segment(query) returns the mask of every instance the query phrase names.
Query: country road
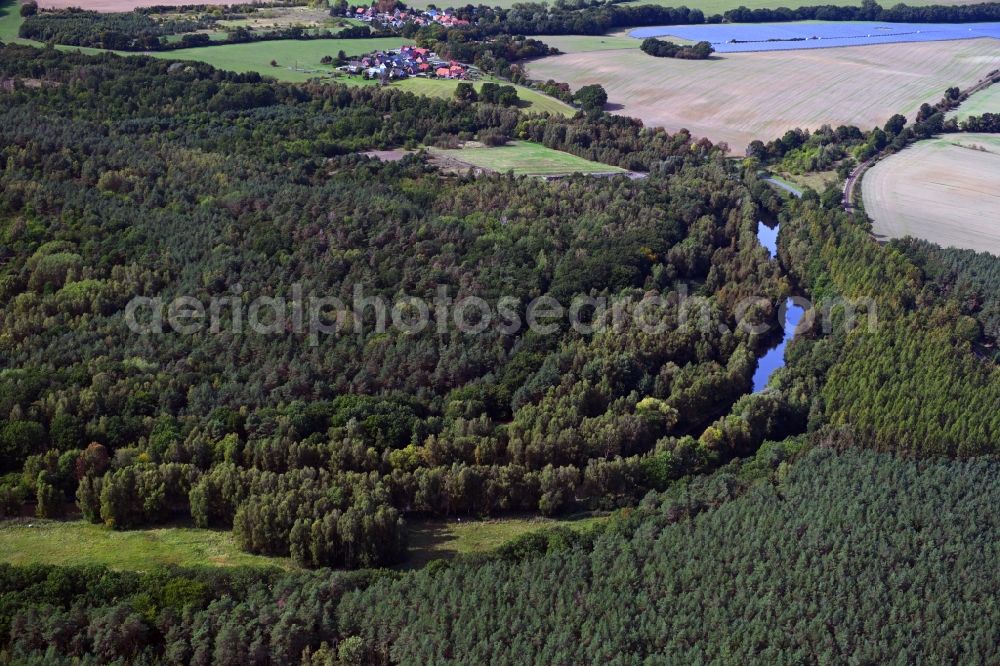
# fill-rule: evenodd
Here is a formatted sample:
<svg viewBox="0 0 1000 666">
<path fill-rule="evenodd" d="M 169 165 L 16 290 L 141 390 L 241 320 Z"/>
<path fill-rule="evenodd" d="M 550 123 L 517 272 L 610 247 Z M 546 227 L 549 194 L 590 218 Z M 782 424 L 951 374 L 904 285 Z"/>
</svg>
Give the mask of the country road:
<svg viewBox="0 0 1000 666">
<path fill-rule="evenodd" d="M 865 171 L 878 161 L 879 154 L 870 158 L 855 168 L 851 173 L 845 182 L 842 203 L 845 210 L 852 213 L 856 211 L 853 205 L 855 189 Z"/>
<path fill-rule="evenodd" d="M 855 168 L 848 177 L 844 185 L 842 204 L 846 212 L 856 212 L 853 203 L 856 186 L 865 172 L 884 155 L 877 154 Z M 972 95 L 992 85 L 1000 74 L 1000 70 L 994 70 L 967 90 L 963 91 L 961 97 L 963 101 Z"/>
</svg>

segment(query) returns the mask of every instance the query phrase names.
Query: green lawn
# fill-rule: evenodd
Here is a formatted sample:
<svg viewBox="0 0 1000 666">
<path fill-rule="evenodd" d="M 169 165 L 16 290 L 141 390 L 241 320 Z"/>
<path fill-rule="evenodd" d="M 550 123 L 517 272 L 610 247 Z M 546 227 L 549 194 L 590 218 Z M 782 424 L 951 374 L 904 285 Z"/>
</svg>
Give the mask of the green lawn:
<svg viewBox="0 0 1000 666">
<path fill-rule="evenodd" d="M 606 516 L 573 519 L 548 519 L 539 517 L 498 519 L 494 520 L 430 520 L 412 524 L 409 529 L 409 540 L 410 556 L 403 568 L 414 568 L 422 566 L 432 559 L 449 559 L 458 554 L 489 552 L 522 535 L 548 528 L 559 526 L 581 531 L 606 521 Z"/>
<path fill-rule="evenodd" d="M 0 561 L 20 565 L 36 563 L 66 565 L 101 564 L 117 570 L 148 570 L 162 565 L 192 566 L 247 566 L 292 568 L 292 562 L 286 558 L 276 558 L 253 555 L 239 551 L 231 532 L 180 526 L 128 531 L 118 531 L 80 521 L 22 520 L 0 522 Z"/>
<path fill-rule="evenodd" d="M 513 171 L 517 175 L 566 175 L 574 173 L 624 173 L 624 169 L 587 160 L 568 153 L 548 148 L 532 142 L 517 141 L 501 147 L 474 147 L 448 150 L 432 148 L 432 153 L 483 168 L 499 172 Z"/>
<path fill-rule="evenodd" d="M 973 95 L 963 103 L 954 111 L 948 114 L 948 117 L 956 117 L 960 120 L 964 120 L 972 116 L 977 116 L 986 113 L 1000 113 L 1000 83 L 995 83 L 989 87 Z"/>
</svg>

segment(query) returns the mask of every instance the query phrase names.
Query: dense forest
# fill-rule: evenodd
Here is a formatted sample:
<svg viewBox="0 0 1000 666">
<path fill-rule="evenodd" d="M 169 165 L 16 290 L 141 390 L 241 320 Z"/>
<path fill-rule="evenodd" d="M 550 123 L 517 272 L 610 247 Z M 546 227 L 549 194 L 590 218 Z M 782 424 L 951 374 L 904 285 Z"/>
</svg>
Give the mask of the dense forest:
<svg viewBox="0 0 1000 666">
<path fill-rule="evenodd" d="M 120 530 L 179 521 L 229 530 L 246 552 L 288 556 L 305 570 L 283 573 L 0 566 L 0 649 L 22 663 L 245 663 L 638 662 L 868 663 L 890 653 L 905 661 L 989 663 L 997 660 L 996 569 L 1000 369 L 984 352 L 996 335 L 996 259 L 912 242 L 877 244 L 862 214 L 850 215 L 818 193 L 786 199 L 757 176 L 761 163 L 798 163 L 812 170 L 901 146 L 943 126 L 941 107 L 922 108 L 913 125 L 898 115 L 880 129 L 826 128 L 753 145 L 747 160 L 729 160 L 724 146 L 591 109 L 572 118 L 530 115 L 484 95 L 430 100 L 389 88 L 282 83 L 195 64 L 6 46 L 0 52 L 0 349 L 0 515 L 72 516 Z M 382 570 L 406 558 L 406 520 L 431 516 L 558 515 L 585 509 L 615 512 L 605 525 L 580 535 L 566 530 L 530 535 L 486 556 L 434 563 L 413 574 Z M 517 138 L 642 173 L 643 178 L 573 176 L 558 180 L 440 171 L 421 148 L 477 139 L 490 145 Z M 588 302 L 581 329 L 560 318 L 546 331 L 501 325 L 461 328 L 434 307 L 429 328 L 382 327 L 375 298 L 435 303 L 443 292 L 453 303 L 473 295 L 524 322 L 538 298 Z M 776 341 L 778 305 L 793 295 L 811 299 L 818 324 L 796 335 L 765 391 L 749 392 L 758 357 Z M 218 324 L 184 332 L 160 306 L 182 296 L 224 304 Z M 369 300 L 349 313 L 348 327 L 322 311 L 304 327 L 296 293 L 356 303 L 358 289 Z M 760 220 L 781 224 L 776 258 L 755 237 Z M 268 302 L 259 331 L 240 328 L 250 302 Z M 138 331 L 128 323 L 135 296 L 150 306 Z M 365 150 L 410 148 L 399 161 L 379 161 Z M 171 324 L 157 333 L 153 310 Z M 771 323 L 770 332 L 738 324 Z"/>
<path fill-rule="evenodd" d="M 531 510 L 553 515 L 582 504 L 616 505 L 729 453 L 691 439 L 748 390 L 756 356 L 770 341 L 735 326 L 734 307 L 743 296 L 765 294 L 775 304 L 788 292 L 787 280 L 753 237 L 757 211 L 712 144 L 647 129 L 626 119 L 539 119 L 487 104 L 426 100 L 388 89 L 278 86 L 197 66 L 182 71 L 151 59 L 90 58 L 28 49 L 7 49 L 4 76 L 32 75 L 56 85 L 16 90 L 3 98 L 3 205 L 8 253 L 2 273 L 5 370 L 1 378 L 3 470 L 26 470 L 4 484 L 7 497 L 36 500 L 43 516 L 59 509 L 58 497 L 76 498 L 86 518 L 124 529 L 189 514 L 197 524 L 232 526 L 242 546 L 253 552 L 290 554 L 304 564 L 372 565 L 399 559 L 401 513 L 484 514 Z M 656 311 L 675 331 L 648 336 L 634 319 L 587 336 L 565 326 L 548 335 L 491 328 L 476 336 L 436 326 L 420 332 L 370 330 L 311 341 L 307 335 L 240 335 L 227 319 L 217 333 L 138 335 L 124 324 L 125 305 L 133 297 L 286 295 L 293 287 L 351 303 L 355 285 L 390 300 L 399 293 L 432 301 L 442 287 L 456 300 L 471 294 L 491 302 L 512 294 L 516 313 L 543 294 L 566 304 L 579 295 L 613 298 L 619 311 L 638 311 L 651 290 L 668 294 Z M 575 178 L 554 184 L 535 179 L 442 177 L 419 158 L 383 164 L 356 154 L 357 150 L 498 132 L 655 172 L 648 180 Z M 678 326 L 680 281 L 706 299 L 706 326 Z M 762 423 L 757 440 L 774 428 Z"/>
<path fill-rule="evenodd" d="M 905 662 L 995 664 L 1000 620 L 994 598 L 1000 529 L 993 508 L 1000 499 L 1000 465 L 993 457 L 960 462 L 937 459 L 913 461 L 886 454 L 821 447 L 803 454 L 801 441 L 763 447 L 754 459 L 644 498 L 639 506 L 590 534 L 555 531 L 527 537 L 489 556 L 439 562 L 415 573 L 317 571 L 294 573 L 175 569 L 140 573 L 111 572 L 100 567 L 0 567 L 0 631 L 11 637 L 6 647 L 20 664 L 105 663 L 124 658 L 137 663 L 196 664 L 417 664 L 442 662 L 511 664 L 613 661 L 765 663 L 880 663 L 888 653 Z"/>
</svg>

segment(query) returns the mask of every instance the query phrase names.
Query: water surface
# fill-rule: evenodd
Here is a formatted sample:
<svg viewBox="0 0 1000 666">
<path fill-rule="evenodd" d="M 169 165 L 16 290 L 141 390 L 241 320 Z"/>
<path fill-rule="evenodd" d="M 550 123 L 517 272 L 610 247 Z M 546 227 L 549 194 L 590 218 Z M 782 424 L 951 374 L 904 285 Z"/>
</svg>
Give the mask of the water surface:
<svg viewBox="0 0 1000 666">
<path fill-rule="evenodd" d="M 952 24 L 927 24 L 849 21 L 803 21 L 753 24 L 721 24 L 647 27 L 631 30 L 630 36 L 639 39 L 670 36 L 693 41 L 708 41 L 720 53 L 810 49 L 890 43 L 956 40 L 988 37 L 1000 39 L 1000 22 Z"/>
</svg>

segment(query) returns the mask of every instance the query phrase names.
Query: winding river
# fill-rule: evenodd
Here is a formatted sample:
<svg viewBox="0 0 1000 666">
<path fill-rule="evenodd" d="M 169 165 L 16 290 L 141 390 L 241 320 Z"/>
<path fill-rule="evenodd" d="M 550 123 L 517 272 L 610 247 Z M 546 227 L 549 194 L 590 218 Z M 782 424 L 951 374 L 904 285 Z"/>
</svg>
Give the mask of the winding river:
<svg viewBox="0 0 1000 666">
<path fill-rule="evenodd" d="M 781 340 L 758 360 L 758 364 L 752 380 L 752 389 L 755 394 L 765 389 L 771 377 L 776 370 L 785 365 L 784 354 L 787 343 L 794 336 L 797 327 L 805 314 L 805 309 L 795 303 L 789 298 L 784 305 L 783 312 L 779 313 L 784 315 L 783 332 Z M 759 221 L 757 232 L 758 240 L 769 252 L 773 259 L 777 254 L 777 238 L 779 229 L 779 225 L 769 226 Z"/>
</svg>

